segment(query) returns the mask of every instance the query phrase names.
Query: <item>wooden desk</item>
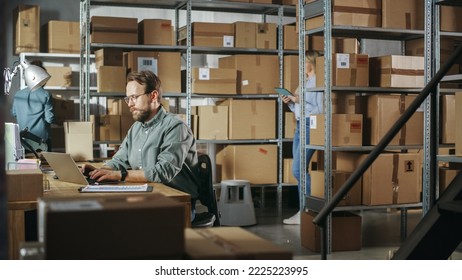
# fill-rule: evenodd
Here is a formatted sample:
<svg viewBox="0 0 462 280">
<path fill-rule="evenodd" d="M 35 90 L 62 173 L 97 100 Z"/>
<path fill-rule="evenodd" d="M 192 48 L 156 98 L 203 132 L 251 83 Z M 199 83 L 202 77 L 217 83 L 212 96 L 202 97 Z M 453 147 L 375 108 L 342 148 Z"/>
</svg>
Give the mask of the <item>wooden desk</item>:
<svg viewBox="0 0 462 280">
<path fill-rule="evenodd" d="M 8 223 L 9 245 L 9 259 L 19 259 L 19 247 L 21 243 L 25 241 L 25 228 L 24 224 L 25 218 L 25 211 L 32 210 L 37 208 L 37 201 L 21 201 L 17 202 L 8 202 Z M 127 195 L 127 193 L 80 193 L 78 190 L 81 185 L 59 181 L 60 180 L 53 179 L 53 175 L 45 174 L 50 186 L 50 190 L 45 192 L 44 193 L 44 197 L 72 197 L 79 198 L 84 197 L 87 195 L 97 196 L 118 195 Z M 190 227 L 191 223 L 191 198 L 189 194 L 159 183 L 148 183 L 153 186 L 153 192 L 143 194 L 159 193 L 185 204 L 185 227 Z"/>
</svg>

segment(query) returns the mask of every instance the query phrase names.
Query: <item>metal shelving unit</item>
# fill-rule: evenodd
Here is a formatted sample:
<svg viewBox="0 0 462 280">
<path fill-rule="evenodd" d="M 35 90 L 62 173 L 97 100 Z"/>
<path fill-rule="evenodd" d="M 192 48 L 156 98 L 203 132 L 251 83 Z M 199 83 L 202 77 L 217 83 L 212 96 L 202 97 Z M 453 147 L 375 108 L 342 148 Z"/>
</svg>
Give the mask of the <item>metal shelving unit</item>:
<svg viewBox="0 0 462 280">
<path fill-rule="evenodd" d="M 264 49 L 231 48 L 202 47 L 192 46 L 192 11 L 207 11 L 246 14 L 257 14 L 262 16 L 262 22 L 266 22 L 266 16 L 277 16 L 279 27 L 282 27 L 282 18 L 286 16 L 295 17 L 295 7 L 272 4 L 265 4 L 203 0 L 183 0 L 179 1 L 171 0 L 135 0 L 81 0 L 80 24 L 81 28 L 81 90 L 80 94 L 81 104 L 80 112 L 81 120 L 87 120 L 89 116 L 89 96 L 103 96 L 122 97 L 125 93 L 114 93 L 96 94 L 90 93 L 88 85 L 89 78 L 88 63 L 88 58 L 93 50 L 99 48 L 118 48 L 125 51 L 134 50 L 168 51 L 181 53 L 186 60 L 186 78 L 188 82 L 186 86 L 186 92 L 180 93 L 165 93 L 164 97 L 173 97 L 186 100 L 186 115 L 191 116 L 191 98 L 209 98 L 218 97 L 246 99 L 276 99 L 278 103 L 277 115 L 278 123 L 278 134 L 276 139 L 240 140 L 197 140 L 202 144 L 215 144 L 268 143 L 278 145 L 278 180 L 277 184 L 278 204 L 278 212 L 282 215 L 282 185 L 282 158 L 282 143 L 290 141 L 290 139 L 283 139 L 282 121 L 283 117 L 282 102 L 277 94 L 272 93 L 245 95 L 211 95 L 193 94 L 191 84 L 192 54 L 221 55 L 250 54 L 263 54 L 278 55 L 280 63 L 280 85 L 282 85 L 282 64 L 284 55 L 296 55 L 299 51 L 282 50 L 282 45 L 278 43 L 279 49 L 274 50 Z M 186 45 L 165 46 L 149 45 L 110 44 L 90 43 L 89 39 L 90 35 L 90 12 L 91 6 L 111 6 L 175 10 L 175 27 L 179 27 L 180 12 L 186 16 L 187 35 L 186 40 Z M 278 39 L 282 43 L 282 28 L 279 28 Z M 190 118 L 186 118 L 186 123 L 190 125 Z"/>
<path fill-rule="evenodd" d="M 299 33 L 306 35 L 324 35 L 325 46 L 324 50 L 325 60 L 325 87 L 312 89 L 318 91 L 324 91 L 324 100 L 326 117 L 325 130 L 325 146 L 317 146 L 309 145 L 305 147 L 325 151 L 325 201 L 328 202 L 332 196 L 331 189 L 332 184 L 331 179 L 332 174 L 331 155 L 333 151 L 367 151 L 372 150 L 372 146 L 364 147 L 332 147 L 330 140 L 332 130 L 331 113 L 331 91 L 352 91 L 364 93 L 370 92 L 381 93 L 399 92 L 406 93 L 419 93 L 422 89 L 379 88 L 373 87 L 363 88 L 331 86 L 331 69 L 332 53 L 331 42 L 332 36 L 368 39 L 396 40 L 403 41 L 419 38 L 425 38 L 425 83 L 429 82 L 439 64 L 439 54 L 435 58 L 435 50 L 439 50 L 439 13 L 435 12 L 435 2 L 448 2 L 460 4 L 460 1 L 445 1 L 425 0 L 425 30 L 410 30 L 345 26 L 332 26 L 332 1 L 320 0 L 306 4 L 300 0 L 299 5 L 300 9 L 299 18 L 303 19 L 299 25 Z M 438 145 L 438 118 L 438 106 L 437 93 L 428 99 L 423 109 L 424 113 L 424 148 L 423 199 L 422 203 L 409 206 L 416 207 L 422 207 L 425 214 L 434 202 L 434 189 L 436 185 L 437 168 L 436 159 L 436 153 Z M 305 31 L 304 20 L 324 14 L 324 27 Z M 331 217 L 327 219 L 328 253 L 331 254 Z M 423 146 L 389 146 L 387 150 L 398 150 L 418 148 Z M 314 204 L 319 206 L 317 199 L 308 196 L 304 202 L 310 207 Z M 373 208 L 366 206 L 348 207 L 349 210 L 359 210 Z M 399 208 L 406 207 L 406 205 L 388 205 L 387 208 Z M 300 66 L 303 61 L 300 51 Z M 302 175 L 302 186 L 306 179 Z M 338 211 L 348 208 L 339 207 Z M 305 39 L 301 35 L 300 42 Z M 301 160 L 306 157 L 302 153 Z M 455 33 L 445 35 L 455 36 Z"/>
</svg>

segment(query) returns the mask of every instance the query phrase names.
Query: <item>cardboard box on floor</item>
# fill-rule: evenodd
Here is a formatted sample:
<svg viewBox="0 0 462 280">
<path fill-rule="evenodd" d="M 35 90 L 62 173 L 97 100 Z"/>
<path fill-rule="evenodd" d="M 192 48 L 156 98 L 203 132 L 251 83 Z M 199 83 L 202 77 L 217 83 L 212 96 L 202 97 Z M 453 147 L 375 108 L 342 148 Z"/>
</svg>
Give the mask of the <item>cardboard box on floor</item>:
<svg viewBox="0 0 462 280">
<path fill-rule="evenodd" d="M 95 259 L 178 259 L 182 257 L 185 248 L 184 235 L 185 216 L 184 205 L 172 199 L 159 194 L 151 194 L 139 195 L 130 194 L 123 196 L 90 196 L 83 198 L 53 198 L 45 197 L 39 203 L 44 206 L 39 209 L 39 238 L 45 243 L 46 259 L 72 259 L 76 260 Z"/>
<path fill-rule="evenodd" d="M 212 228 L 194 229 L 189 228 L 185 229 L 185 253 L 188 259 L 201 260 L 243 259 L 252 260 L 290 260 L 293 256 L 292 252 L 258 236 L 240 227 L 216 227 Z"/>
<path fill-rule="evenodd" d="M 93 122 L 84 122 L 74 121 L 72 122 L 65 122 L 63 123 L 65 135 L 65 152 L 71 155 L 75 161 L 84 161 L 93 160 Z"/>
<path fill-rule="evenodd" d="M 35 201 L 39 198 L 43 196 L 43 172 L 39 169 L 21 169 L 16 170 L 6 170 L 6 186 L 8 197 L 8 201 Z"/>
<path fill-rule="evenodd" d="M 310 170 L 311 180 L 311 195 L 315 197 L 321 198 L 325 198 L 324 180 L 325 176 L 324 171 Z M 354 185 L 352 189 L 348 192 L 346 196 L 342 198 L 342 199 L 338 205 L 340 206 L 344 206 L 361 205 L 362 193 L 361 180 L 358 180 Z M 350 172 L 332 170 L 332 195 L 335 195 L 352 173 Z"/>
<path fill-rule="evenodd" d="M 360 250 L 362 245 L 362 241 L 361 226 L 362 220 L 361 216 L 349 212 L 345 212 L 332 212 L 332 251 L 349 251 Z M 317 214 L 318 213 L 311 212 L 302 212 L 301 216 L 300 237 L 302 246 L 314 252 L 320 252 L 321 248 L 321 237 L 320 228 L 315 225 L 312 221 Z"/>
<path fill-rule="evenodd" d="M 277 182 L 277 146 L 268 144 L 264 145 L 254 144 L 256 145 L 229 145 L 217 152 L 216 159 L 217 181 L 241 179 L 249 180 L 251 184 L 271 184 Z"/>
<path fill-rule="evenodd" d="M 40 6 L 36 5 L 26 5 L 20 4 L 15 8 L 14 15 L 14 22 L 15 26 L 14 39 L 15 44 L 14 53 L 16 56 L 23 52 L 40 52 Z"/>
<path fill-rule="evenodd" d="M 406 95 L 372 95 L 367 97 L 367 102 L 368 106 L 366 116 L 364 132 L 365 131 L 371 134 L 364 137 L 366 145 L 376 145 L 384 136 L 412 102 L 416 96 Z M 414 114 L 406 124 L 392 140 L 389 145 L 423 145 L 423 112 L 415 112 Z"/>
<path fill-rule="evenodd" d="M 332 146 L 362 146 L 363 130 L 363 116 L 359 114 L 332 114 L 332 127 L 331 138 Z M 310 115 L 310 145 L 324 145 L 325 127 L 324 129 L 325 118 L 325 114 L 317 114 L 313 115 Z"/>
<path fill-rule="evenodd" d="M 420 155 L 409 153 L 385 153 L 379 155 L 370 168 L 367 169 L 362 178 L 362 184 L 363 192 L 362 203 L 365 205 L 380 205 L 410 203 L 420 203 L 422 185 L 421 182 L 422 171 L 420 167 Z M 366 154 L 360 158 L 360 163 L 367 156 Z"/>
</svg>

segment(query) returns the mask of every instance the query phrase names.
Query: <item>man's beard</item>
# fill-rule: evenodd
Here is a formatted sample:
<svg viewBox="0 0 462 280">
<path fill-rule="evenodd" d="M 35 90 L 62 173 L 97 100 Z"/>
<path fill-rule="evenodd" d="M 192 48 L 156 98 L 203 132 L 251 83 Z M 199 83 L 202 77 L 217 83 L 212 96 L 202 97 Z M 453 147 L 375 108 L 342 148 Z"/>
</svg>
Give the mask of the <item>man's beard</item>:
<svg viewBox="0 0 462 280">
<path fill-rule="evenodd" d="M 132 116 L 135 121 L 145 122 L 149 117 L 151 112 L 149 111 L 151 110 L 148 109 L 144 110 L 135 110 L 132 112 Z"/>
</svg>

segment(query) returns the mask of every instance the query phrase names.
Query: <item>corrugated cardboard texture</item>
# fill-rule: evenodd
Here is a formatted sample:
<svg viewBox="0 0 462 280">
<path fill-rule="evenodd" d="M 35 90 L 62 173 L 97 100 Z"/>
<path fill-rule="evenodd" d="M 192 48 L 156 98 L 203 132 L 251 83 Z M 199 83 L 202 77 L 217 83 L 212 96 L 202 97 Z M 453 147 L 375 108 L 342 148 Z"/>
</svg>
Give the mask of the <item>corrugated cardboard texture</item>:
<svg viewBox="0 0 462 280">
<path fill-rule="evenodd" d="M 25 169 L 23 170 L 6 170 L 6 182 L 8 198 L 8 201 L 35 201 L 43 195 L 43 175 L 40 169 Z"/>
<path fill-rule="evenodd" d="M 84 161 L 93 160 L 93 126 L 92 122 L 76 122 L 64 122 L 65 140 L 65 152 L 71 155 L 75 161 Z"/>
<path fill-rule="evenodd" d="M 219 94 L 232 95 L 237 94 L 237 72 L 235 69 L 217 68 L 201 68 L 195 67 L 191 69 L 192 71 L 192 93 L 205 94 Z M 182 70 L 182 92 L 186 92 L 186 70 Z"/>
<path fill-rule="evenodd" d="M 347 251 L 360 250 L 362 245 L 361 223 L 362 221 L 362 217 L 349 212 L 333 212 L 332 217 L 332 251 Z M 321 238 L 320 229 L 312 221 L 317 214 L 313 212 L 302 212 L 301 217 L 300 235 L 302 246 L 314 252 L 319 252 L 321 248 Z"/>
<path fill-rule="evenodd" d="M 216 227 L 218 228 L 188 229 L 185 230 L 186 247 L 186 255 L 192 259 L 238 259 L 267 260 L 273 259 L 275 260 L 292 259 L 292 252 L 268 241 L 244 229 L 237 227 Z"/>
<path fill-rule="evenodd" d="M 103 43 L 134 44 L 138 44 L 138 22 L 137 18 L 115 17 L 91 16 L 91 32 L 90 37 L 91 43 Z"/>
<path fill-rule="evenodd" d="M 174 42 L 173 37 L 173 27 L 171 24 L 171 20 L 159 19 L 144 19 L 138 23 L 139 43 L 147 45 L 173 45 Z"/>
<path fill-rule="evenodd" d="M 97 70 L 97 92 L 123 93 L 125 93 L 126 87 L 126 68 L 122 66 L 100 66 Z"/>
<path fill-rule="evenodd" d="M 46 86 L 63 87 L 63 88 L 72 86 L 71 85 L 72 79 L 72 68 L 70 67 L 60 67 L 46 66 L 46 71 L 50 74 L 51 78 L 47 81 Z"/>
<path fill-rule="evenodd" d="M 14 54 L 18 55 L 23 52 L 40 52 L 40 6 L 32 5 L 25 5 L 19 4 L 14 12 L 15 40 L 15 45 Z"/>
<path fill-rule="evenodd" d="M 80 29 L 79 22 L 67 21 L 62 21 L 52 20 L 48 22 L 48 53 L 80 53 Z"/>
<path fill-rule="evenodd" d="M 362 205 L 362 184 L 360 179 L 354 185 L 352 189 L 341 200 L 338 205 L 341 206 Z M 325 176 L 324 171 L 310 171 L 311 179 L 311 195 L 315 197 L 325 198 L 324 187 L 324 180 Z M 332 195 L 335 195 L 352 173 L 344 171 L 338 171 L 332 170 Z"/>
<path fill-rule="evenodd" d="M 181 258 L 184 252 L 184 223 L 184 205 L 160 194 L 147 194 L 145 195 L 108 196 L 90 196 L 83 198 L 43 198 L 45 212 L 39 212 L 39 221 L 45 231 L 44 239 L 47 259 L 174 259 Z"/>
<path fill-rule="evenodd" d="M 332 125 L 331 140 L 332 146 L 362 146 L 363 130 L 363 117 L 359 114 L 332 114 Z M 324 114 L 310 115 L 310 145 L 324 145 L 325 127 L 324 129 L 325 118 Z"/>
</svg>

